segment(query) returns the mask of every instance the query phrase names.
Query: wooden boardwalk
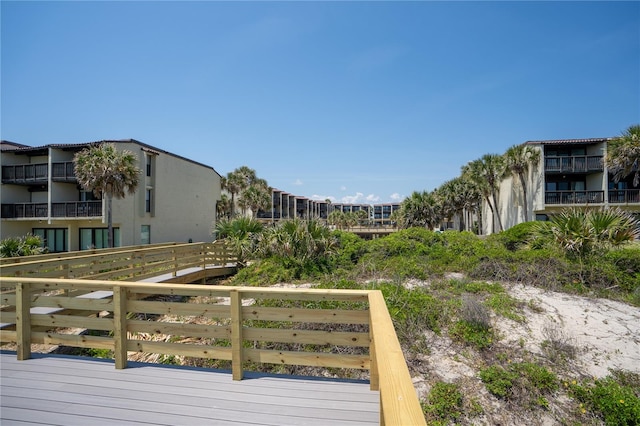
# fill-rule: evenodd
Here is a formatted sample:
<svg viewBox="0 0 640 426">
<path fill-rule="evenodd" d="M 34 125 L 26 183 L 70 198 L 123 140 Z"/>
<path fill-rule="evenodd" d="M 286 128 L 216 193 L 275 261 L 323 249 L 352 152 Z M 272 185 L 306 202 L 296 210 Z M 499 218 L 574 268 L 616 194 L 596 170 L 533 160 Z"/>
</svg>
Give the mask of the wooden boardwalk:
<svg viewBox="0 0 640 426">
<path fill-rule="evenodd" d="M 127 369 L 116 370 L 113 361 L 70 356 L 33 354 L 33 359 L 17 361 L 15 352 L 0 350 L 0 425 L 116 425 L 133 424 L 178 425 L 340 425 L 364 426 L 379 424 L 379 393 L 370 390 L 368 382 L 332 380 L 308 377 L 281 376 L 247 372 L 243 381 L 233 381 L 229 371 L 130 362 Z"/>
</svg>

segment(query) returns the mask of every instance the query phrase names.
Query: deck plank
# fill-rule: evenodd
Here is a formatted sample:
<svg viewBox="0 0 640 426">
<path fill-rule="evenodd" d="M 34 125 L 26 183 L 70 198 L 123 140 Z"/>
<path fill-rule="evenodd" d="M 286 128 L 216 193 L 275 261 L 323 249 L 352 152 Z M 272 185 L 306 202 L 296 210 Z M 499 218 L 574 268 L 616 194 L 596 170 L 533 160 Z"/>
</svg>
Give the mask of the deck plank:
<svg viewBox="0 0 640 426">
<path fill-rule="evenodd" d="M 112 361 L 78 357 L 35 354 L 31 360 L 17 361 L 15 352 L 0 351 L 0 424 L 94 424 L 221 425 L 344 425 L 361 426 L 377 424 L 379 419 L 379 394 L 369 390 L 368 382 L 331 380 L 248 373 L 245 380 L 233 382 L 230 371 L 138 363 L 130 363 L 130 369 L 116 370 Z"/>
</svg>

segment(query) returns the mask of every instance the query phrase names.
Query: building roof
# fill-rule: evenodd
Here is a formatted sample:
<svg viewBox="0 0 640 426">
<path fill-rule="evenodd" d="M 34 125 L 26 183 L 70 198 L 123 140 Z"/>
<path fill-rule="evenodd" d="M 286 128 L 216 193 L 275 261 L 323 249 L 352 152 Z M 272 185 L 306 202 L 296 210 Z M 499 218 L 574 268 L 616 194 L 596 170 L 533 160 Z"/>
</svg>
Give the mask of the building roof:
<svg viewBox="0 0 640 426">
<path fill-rule="evenodd" d="M 80 150 L 88 146 L 96 144 L 107 143 L 121 144 L 124 143 L 132 143 L 141 146 L 143 150 L 152 152 L 156 154 L 161 153 L 175 157 L 210 169 L 220 176 L 220 174 L 212 167 L 207 165 L 190 159 L 149 145 L 134 139 L 126 139 L 122 140 L 104 140 L 91 142 L 60 144 L 51 144 L 34 147 L 13 142 L 3 140 L 1 144 L 3 151 L 12 151 L 17 154 L 45 155 L 49 148 L 68 150 Z"/>
<path fill-rule="evenodd" d="M 528 141 L 524 143 L 526 144 L 551 145 L 581 144 L 592 144 L 606 142 L 613 138 L 607 137 L 605 138 L 596 138 L 574 139 L 547 140 L 533 141 Z"/>
</svg>

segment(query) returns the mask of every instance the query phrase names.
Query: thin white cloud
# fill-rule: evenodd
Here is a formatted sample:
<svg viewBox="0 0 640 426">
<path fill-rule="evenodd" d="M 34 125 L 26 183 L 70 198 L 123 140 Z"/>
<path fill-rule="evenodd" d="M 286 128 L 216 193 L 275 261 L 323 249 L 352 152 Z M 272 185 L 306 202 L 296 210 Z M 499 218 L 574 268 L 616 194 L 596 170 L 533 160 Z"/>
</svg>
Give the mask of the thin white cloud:
<svg viewBox="0 0 640 426">
<path fill-rule="evenodd" d="M 402 200 L 403 197 L 398 193 L 394 193 L 390 195 L 390 199 L 393 201 L 398 201 Z"/>
<path fill-rule="evenodd" d="M 352 204 L 359 203 L 362 199 L 364 194 L 359 192 L 358 191 L 355 195 L 347 196 L 342 197 L 341 202 L 347 204 Z"/>
<path fill-rule="evenodd" d="M 293 183 L 293 185 L 297 186 L 301 186 L 303 185 L 303 181 L 300 179 L 296 179 Z"/>
<path fill-rule="evenodd" d="M 336 198 L 333 196 L 326 196 L 314 194 L 314 195 L 311 196 L 310 199 L 320 201 L 330 200 L 332 203 L 336 201 Z"/>
<path fill-rule="evenodd" d="M 380 199 L 380 197 L 376 195 L 372 194 L 370 194 L 365 198 L 367 202 L 374 203 L 378 202 Z"/>
<path fill-rule="evenodd" d="M 346 191 L 347 189 L 347 187 L 343 185 L 343 186 L 340 187 L 341 192 L 342 191 Z"/>
</svg>

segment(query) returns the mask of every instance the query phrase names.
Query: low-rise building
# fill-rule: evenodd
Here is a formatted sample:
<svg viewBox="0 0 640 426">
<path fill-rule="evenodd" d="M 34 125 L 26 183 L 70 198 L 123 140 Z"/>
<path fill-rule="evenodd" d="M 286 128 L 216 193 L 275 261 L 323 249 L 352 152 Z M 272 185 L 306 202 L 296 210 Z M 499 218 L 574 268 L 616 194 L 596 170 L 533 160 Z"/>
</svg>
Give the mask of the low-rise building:
<svg viewBox="0 0 640 426">
<path fill-rule="evenodd" d="M 131 139 L 77 144 L 56 144 L 34 147 L 6 141 L 1 142 L 2 183 L 0 187 L 1 211 L 1 226 L 0 238 L 15 237 L 31 233 L 42 236 L 51 252 L 58 252 L 107 247 L 106 202 L 80 187 L 74 173 L 74 154 L 94 143 L 113 143 L 118 150 L 130 150 L 137 158 L 141 174 L 139 184 L 134 194 L 113 201 L 114 245 L 121 246 L 168 242 L 206 241 L 211 239 L 211 230 L 216 218 L 216 203 L 221 197 L 220 175 L 211 167 Z"/>
</svg>

